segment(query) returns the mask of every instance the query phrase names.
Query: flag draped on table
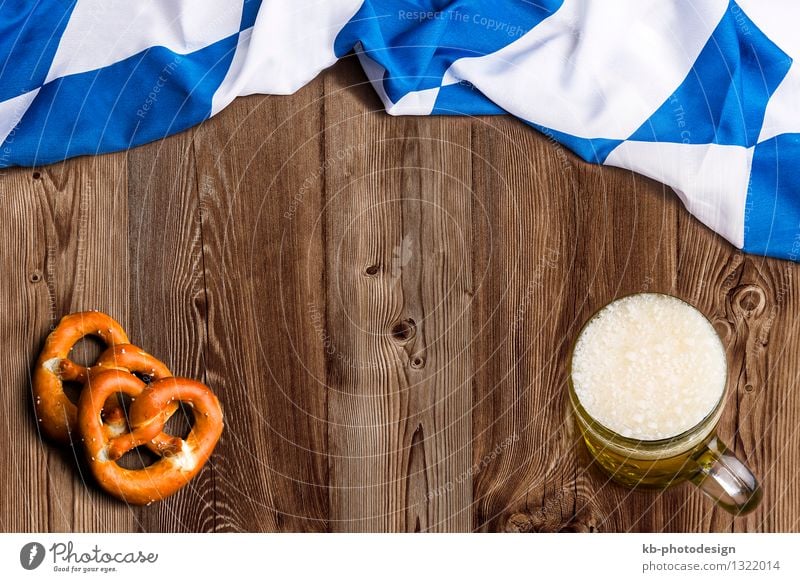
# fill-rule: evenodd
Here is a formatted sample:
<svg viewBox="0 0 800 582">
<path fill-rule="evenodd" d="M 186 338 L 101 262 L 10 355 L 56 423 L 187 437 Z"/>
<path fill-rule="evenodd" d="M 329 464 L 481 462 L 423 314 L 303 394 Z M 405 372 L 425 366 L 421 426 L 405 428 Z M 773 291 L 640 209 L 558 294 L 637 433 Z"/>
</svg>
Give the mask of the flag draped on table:
<svg viewBox="0 0 800 582">
<path fill-rule="evenodd" d="M 791 57 L 800 54 L 800 37 L 795 30 L 800 11 L 796 0 L 505 0 L 5 0 L 0 11 L 0 166 L 45 164 L 73 156 L 121 150 L 184 130 L 219 112 L 236 97 L 255 93 L 290 94 L 353 49 L 390 115 L 451 115 L 512 114 L 568 147 L 588 162 L 628 168 L 672 186 L 692 214 L 738 247 L 754 253 L 800 260 L 800 71 Z"/>
</svg>

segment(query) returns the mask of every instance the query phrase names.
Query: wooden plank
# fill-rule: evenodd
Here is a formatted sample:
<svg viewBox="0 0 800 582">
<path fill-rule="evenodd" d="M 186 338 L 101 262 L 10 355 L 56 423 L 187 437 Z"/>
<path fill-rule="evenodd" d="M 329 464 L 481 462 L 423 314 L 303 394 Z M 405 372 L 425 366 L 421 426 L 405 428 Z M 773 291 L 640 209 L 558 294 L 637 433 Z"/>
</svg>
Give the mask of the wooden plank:
<svg viewBox="0 0 800 582">
<path fill-rule="evenodd" d="M 467 119 L 421 118 L 396 118 L 364 112 L 381 108 L 351 58 L 326 77 L 326 157 L 327 161 L 325 214 L 327 275 L 326 319 L 328 326 L 330 485 L 332 527 L 338 531 L 466 531 L 471 529 L 471 381 L 470 330 L 472 219 L 470 124 Z"/>
<path fill-rule="evenodd" d="M 9 171 L 2 179 L 2 203 L 11 228 L 5 229 L 3 277 L 6 281 L 0 295 L 13 322 L 2 337 L 9 359 L 3 370 L 5 425 L 16 435 L 6 460 L 19 468 L 8 476 L 3 498 L 14 504 L 27 498 L 29 506 L 24 512 L 18 506 L 2 508 L 4 528 L 15 530 L 58 531 L 89 531 L 128 530 L 132 528 L 133 516 L 130 508 L 108 497 L 95 486 L 87 472 L 81 455 L 40 441 L 29 405 L 30 370 L 46 335 L 63 314 L 97 308 L 112 315 L 125 325 L 128 313 L 127 258 L 127 226 L 125 156 L 121 154 L 94 158 L 82 158 L 40 169 Z M 36 502 L 30 491 L 38 492 Z"/>
<path fill-rule="evenodd" d="M 474 480 L 474 529 L 486 531 L 560 531 L 575 521 L 573 510 L 581 508 L 580 526 L 592 528 L 598 519 L 585 492 L 577 488 L 576 474 L 582 467 L 576 463 L 573 431 L 565 416 L 563 362 L 588 290 L 582 282 L 585 226 L 580 222 L 586 201 L 581 180 L 583 168 L 562 148 L 554 148 L 547 138 L 510 119 L 497 118 L 476 124 L 473 142 L 476 196 L 482 202 L 482 214 L 476 216 L 474 275 L 476 286 L 473 329 L 476 377 L 473 404 L 474 464 L 481 467 Z"/>
<path fill-rule="evenodd" d="M 733 290 L 742 265 L 742 255 L 720 238 L 689 217 L 685 210 L 681 208 L 679 236 L 677 241 L 679 264 L 675 293 L 697 307 L 711 320 L 723 339 L 730 365 L 728 379 L 730 391 L 725 412 L 720 424 L 720 436 L 731 445 L 735 444 L 729 437 L 736 424 L 737 363 L 739 348 L 735 335 L 747 341 L 748 331 L 744 328 L 739 330 L 739 334 L 730 334 L 736 324 L 726 306 L 730 304 L 730 294 Z M 658 524 L 658 529 L 665 531 L 730 531 L 736 523 L 732 517 L 701 496 L 691 485 L 686 484 L 665 493 L 670 499 L 670 507 Z"/>
<path fill-rule="evenodd" d="M 595 167 L 587 171 L 585 189 L 592 202 L 587 201 L 587 215 L 605 212 L 606 225 L 588 230 L 587 249 L 591 248 L 591 241 L 606 235 L 603 251 L 583 257 L 582 262 L 594 266 L 596 275 L 587 285 L 596 290 L 578 318 L 580 325 L 598 309 L 615 298 L 634 292 L 648 291 L 669 293 L 686 298 L 679 288 L 680 270 L 678 266 L 678 233 L 679 217 L 685 211 L 672 191 L 660 184 L 626 171 Z M 692 487 L 687 484 L 662 492 L 629 490 L 612 483 L 597 467 L 590 464 L 590 458 L 581 444 L 578 452 L 583 474 L 582 486 L 598 516 L 595 529 L 599 531 L 659 531 L 685 527 L 686 531 L 707 529 L 707 525 L 696 520 L 706 512 L 707 502 L 699 492 L 688 490 Z M 598 198 L 604 199 L 602 206 L 598 206 Z"/>
<path fill-rule="evenodd" d="M 688 213 L 671 190 L 647 179 L 629 175 L 639 185 L 638 189 L 631 188 L 636 201 L 628 200 L 628 204 L 636 206 L 639 200 L 662 198 L 652 209 L 651 215 L 642 217 L 640 227 L 643 232 L 656 230 L 658 209 L 667 205 L 672 208 L 672 229 L 657 243 L 651 239 L 645 239 L 641 256 L 659 262 L 668 256 L 672 259 L 668 275 L 647 285 L 647 290 L 672 294 L 682 298 L 697 307 L 711 320 L 716 322 L 714 309 L 717 289 L 714 280 L 720 268 L 735 250 L 729 244 L 692 219 L 687 221 Z M 608 509 L 601 528 L 608 531 L 684 531 L 688 532 L 729 531 L 734 518 L 717 508 L 688 482 L 663 491 L 629 491 L 609 483 L 598 495 Z M 641 262 L 631 261 L 628 268 L 634 273 L 642 271 Z M 684 249 L 697 249 L 702 239 L 705 245 L 699 256 Z M 622 289 L 620 294 L 641 290 L 631 286 Z M 636 220 L 632 212 L 626 212 L 628 223 Z M 701 257 L 714 260 L 704 265 Z M 698 284 L 696 277 L 706 281 L 705 285 Z M 686 241 L 686 236 L 696 239 L 690 243 Z M 688 236 L 686 228 L 694 229 Z"/>
<path fill-rule="evenodd" d="M 800 342 L 800 291 L 796 282 L 800 276 L 800 265 L 782 261 L 751 257 L 745 265 L 739 286 L 732 296 L 732 304 L 739 304 L 738 317 L 746 321 L 752 336 L 747 345 L 748 349 L 739 360 L 736 408 L 738 433 L 728 441 L 747 461 L 764 486 L 764 502 L 761 508 L 743 520 L 736 520 L 736 531 L 800 532 L 800 481 L 797 477 L 797 466 L 800 453 L 800 396 L 795 383 L 800 374 L 800 366 L 797 347 Z M 767 299 L 760 314 L 760 302 L 755 301 L 750 285 L 756 285 L 764 291 Z"/>
<path fill-rule="evenodd" d="M 205 279 L 203 269 L 201 218 L 193 144 L 194 131 L 190 131 L 129 151 L 128 175 L 129 189 L 128 203 L 129 221 L 128 233 L 131 281 L 130 292 L 131 313 L 128 333 L 131 341 L 165 362 L 174 374 L 206 381 L 204 356 L 207 344 Z M 199 475 L 175 495 L 164 501 L 138 510 L 137 527 L 144 531 L 213 531 L 215 522 L 214 457 Z"/>
<path fill-rule="evenodd" d="M 320 218 L 322 210 L 321 147 L 322 80 L 316 80 L 290 98 L 260 97 L 239 100 L 196 131 L 195 147 L 206 296 L 207 341 L 204 354 L 208 383 L 218 393 L 225 411 L 226 429 L 214 456 L 214 531 L 325 531 L 328 517 L 326 408 L 327 392 L 323 346 L 307 306 L 322 304 L 324 267 Z"/>
<path fill-rule="evenodd" d="M 545 135 L 540 135 L 510 119 L 496 119 L 475 130 L 476 194 L 486 203 L 486 220 L 476 221 L 482 245 L 476 249 L 475 273 L 476 287 L 475 309 L 476 390 L 474 402 L 475 458 L 488 461 L 475 482 L 475 528 L 490 531 L 605 531 L 658 528 L 664 501 L 657 495 L 628 491 L 611 483 L 590 462 L 571 419 L 566 393 L 566 361 L 577 331 L 594 311 L 617 296 L 636 291 L 670 291 L 675 277 L 676 204 L 662 187 L 625 172 L 588 166 Z"/>
<path fill-rule="evenodd" d="M 0 273 L 0 299 L 5 316 L 0 319 L 0 336 L 4 357 L 0 372 L 3 387 L 0 393 L 0 424 L 6 437 L 0 450 L 0 461 L 6 469 L 0 473 L 0 487 L 5 492 L 0 497 L 0 529 L 4 532 L 28 532 L 49 531 L 52 522 L 48 500 L 48 471 L 62 473 L 71 469 L 68 462 L 62 463 L 54 462 L 52 469 L 48 468 L 49 446 L 41 442 L 37 433 L 30 394 L 30 371 L 40 344 L 51 323 L 51 295 L 46 274 L 46 224 L 41 212 L 45 195 L 41 179 L 33 179 L 31 169 L 11 169 L 3 171 L 0 177 L 0 209 L 5 219 L 4 228 L 0 230 Z M 69 514 L 54 524 L 69 523 L 73 514 Z M 69 490 L 72 481 L 64 476 Z"/>
<path fill-rule="evenodd" d="M 760 507 L 748 517 L 734 520 L 723 514 L 712 526 L 716 531 L 728 527 L 734 531 L 796 531 L 800 523 L 797 501 L 800 486 L 797 482 L 795 464 L 798 447 L 797 421 L 800 403 L 791 386 L 799 371 L 794 346 L 798 340 L 796 309 L 799 301 L 797 288 L 793 283 L 798 266 L 788 262 L 749 256 L 733 251 L 714 262 L 715 254 L 704 240 L 713 236 L 706 233 L 704 237 L 695 236 L 685 245 L 686 253 L 691 253 L 705 265 L 713 265 L 713 271 L 705 276 L 701 270 L 693 277 L 697 288 L 710 288 L 713 299 L 712 319 L 728 346 L 730 392 L 726 414 L 720 425 L 720 436 L 751 468 L 763 485 L 764 499 Z M 688 234 L 696 231 L 693 226 L 686 229 Z"/>
</svg>

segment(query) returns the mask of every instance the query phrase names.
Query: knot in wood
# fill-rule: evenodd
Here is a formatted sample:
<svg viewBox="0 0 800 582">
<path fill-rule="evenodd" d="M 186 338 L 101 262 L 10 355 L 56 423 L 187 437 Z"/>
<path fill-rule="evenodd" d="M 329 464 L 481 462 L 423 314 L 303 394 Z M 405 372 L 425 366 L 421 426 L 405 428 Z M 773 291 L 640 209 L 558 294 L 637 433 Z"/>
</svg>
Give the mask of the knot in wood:
<svg viewBox="0 0 800 582">
<path fill-rule="evenodd" d="M 765 291 L 760 287 L 754 284 L 746 284 L 738 287 L 734 289 L 732 297 L 732 305 L 734 310 L 742 312 L 746 316 L 758 316 L 762 314 L 765 309 L 767 301 Z"/>
<path fill-rule="evenodd" d="M 406 342 L 414 338 L 416 334 L 416 324 L 413 318 L 408 318 L 397 322 L 391 327 L 391 335 L 397 342 Z"/>
</svg>

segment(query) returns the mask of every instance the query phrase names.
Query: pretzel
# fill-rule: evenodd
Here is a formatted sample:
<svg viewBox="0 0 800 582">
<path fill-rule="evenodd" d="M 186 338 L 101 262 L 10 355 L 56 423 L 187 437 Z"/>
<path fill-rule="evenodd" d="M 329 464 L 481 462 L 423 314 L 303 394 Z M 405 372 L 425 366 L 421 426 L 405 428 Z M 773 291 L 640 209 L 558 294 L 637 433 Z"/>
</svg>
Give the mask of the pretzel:
<svg viewBox="0 0 800 582">
<path fill-rule="evenodd" d="M 185 378 L 164 378 L 147 385 L 136 377 L 122 370 L 99 370 L 90 373 L 78 404 L 78 429 L 82 435 L 90 469 L 100 486 L 108 493 L 132 504 L 143 505 L 162 499 L 176 492 L 198 474 L 210 456 L 223 430 L 222 410 L 216 397 L 204 384 Z M 164 425 L 174 411 L 170 407 L 179 402 L 184 402 L 193 408 L 194 424 L 186 439 L 178 439 L 179 443 L 175 450 L 163 451 L 163 457 L 150 466 L 137 470 L 125 469 L 116 462 L 122 455 L 134 448 L 149 442 L 163 432 Z M 103 422 L 103 408 L 110 397 L 119 392 L 127 394 L 132 398 L 129 421 L 131 431 L 117 436 L 110 436 Z"/>
<path fill-rule="evenodd" d="M 172 374 L 165 364 L 135 345 L 126 343 L 121 343 L 112 346 L 102 353 L 93 367 L 99 369 L 119 369 L 146 376 L 154 380 L 170 377 Z"/>
<path fill-rule="evenodd" d="M 70 442 L 70 436 L 76 429 L 76 408 L 64 392 L 63 381 L 85 382 L 87 377 L 87 369 L 77 364 L 67 357 L 77 342 L 87 336 L 96 336 L 108 346 L 128 343 L 127 335 L 120 325 L 108 315 L 95 311 L 89 311 L 65 315 L 47 338 L 33 372 L 32 385 L 36 415 L 42 431 L 52 440 L 65 444 Z"/>
<path fill-rule="evenodd" d="M 148 377 L 151 381 L 167 378 L 173 376 L 165 364 L 135 345 L 129 344 L 117 344 L 107 349 L 98 359 L 94 366 L 88 369 L 82 380 L 85 384 L 87 375 L 93 375 L 104 370 L 119 370 Z M 103 410 L 104 427 L 110 437 L 117 436 L 127 431 L 128 427 L 124 409 L 114 394 L 105 403 Z M 178 445 L 176 437 L 161 433 L 145 445 L 158 455 L 165 451 L 173 450 Z M 178 403 L 171 403 L 169 410 L 171 416 L 178 408 Z"/>
</svg>

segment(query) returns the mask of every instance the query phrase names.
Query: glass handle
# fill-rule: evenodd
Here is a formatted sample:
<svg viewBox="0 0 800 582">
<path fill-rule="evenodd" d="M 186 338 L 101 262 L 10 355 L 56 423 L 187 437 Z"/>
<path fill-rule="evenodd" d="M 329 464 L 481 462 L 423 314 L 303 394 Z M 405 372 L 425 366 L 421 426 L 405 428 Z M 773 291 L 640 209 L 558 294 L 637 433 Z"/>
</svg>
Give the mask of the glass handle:
<svg viewBox="0 0 800 582">
<path fill-rule="evenodd" d="M 762 491 L 756 479 L 748 467 L 731 452 L 719 438 L 715 436 L 694 458 L 700 468 L 690 480 L 722 508 L 735 515 L 742 515 L 753 511 L 761 501 Z"/>
</svg>

